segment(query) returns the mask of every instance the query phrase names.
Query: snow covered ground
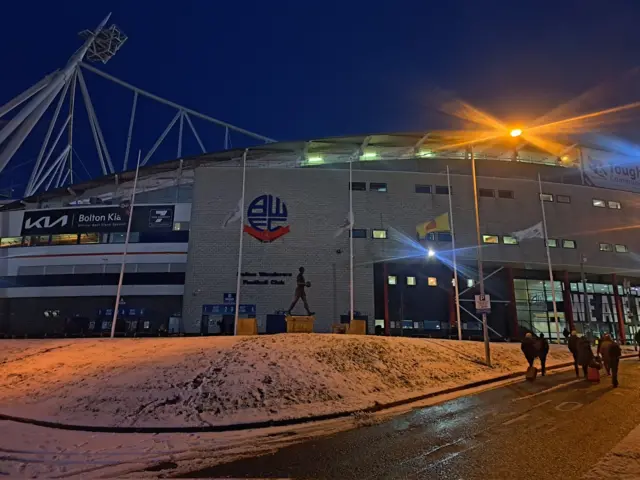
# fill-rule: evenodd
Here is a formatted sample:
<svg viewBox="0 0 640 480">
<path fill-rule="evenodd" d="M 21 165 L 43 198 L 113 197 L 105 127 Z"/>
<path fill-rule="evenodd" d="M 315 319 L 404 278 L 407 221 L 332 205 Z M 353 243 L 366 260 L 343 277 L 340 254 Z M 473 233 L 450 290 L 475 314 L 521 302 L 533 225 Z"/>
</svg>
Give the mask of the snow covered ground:
<svg viewBox="0 0 640 480">
<path fill-rule="evenodd" d="M 525 369 L 526 365 L 518 344 L 492 344 L 493 369 L 483 365 L 483 344 L 476 342 L 354 336 L 297 334 L 253 337 L 211 337 L 156 339 L 5 341 L 0 358 L 0 413 L 78 424 L 118 426 L 174 426 L 224 424 L 279 418 L 300 417 L 362 408 L 482 379 Z M 570 357 L 566 347 L 552 348 L 548 363 L 567 362 Z"/>
<path fill-rule="evenodd" d="M 0 341 L 0 413 L 79 424 L 122 426 L 173 426 L 219 424 L 304 416 L 355 409 L 396 400 L 525 369 L 526 365 L 518 344 L 492 344 L 493 369 L 483 366 L 483 343 L 401 338 L 301 334 L 252 337 L 217 337 L 149 339 L 14 340 Z M 156 477 L 165 473 L 184 473 L 251 453 L 259 453 L 380 419 L 395 412 L 386 412 L 371 416 L 355 416 L 332 421 L 241 432 L 193 434 L 113 434 L 64 431 L 0 421 L 0 475 L 58 477 Z M 565 363 L 571 358 L 565 346 L 552 346 L 548 364 Z M 160 464 L 168 470 L 143 471 L 150 466 Z M 439 398 L 425 401 L 423 405 L 444 400 Z"/>
<path fill-rule="evenodd" d="M 620 480 L 636 480 L 640 478 L 640 425 L 630 433 L 595 466 L 588 474 L 583 477 L 586 480 L 619 479 Z"/>
</svg>

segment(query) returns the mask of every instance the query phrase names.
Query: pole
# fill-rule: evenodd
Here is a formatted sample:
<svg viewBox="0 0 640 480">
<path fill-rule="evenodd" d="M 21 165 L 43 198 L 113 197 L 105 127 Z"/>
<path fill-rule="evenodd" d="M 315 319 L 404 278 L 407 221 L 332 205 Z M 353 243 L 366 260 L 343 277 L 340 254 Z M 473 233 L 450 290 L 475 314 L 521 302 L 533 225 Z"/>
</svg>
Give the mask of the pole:
<svg viewBox="0 0 640 480">
<path fill-rule="evenodd" d="M 555 285 L 550 254 L 550 249 L 548 243 L 548 237 L 546 220 L 546 216 L 542 194 L 541 176 L 538 172 L 538 178 L 541 208 L 542 212 L 543 228 L 544 239 L 549 273 L 549 277 L 551 284 L 552 300 L 556 331 L 556 343 L 560 344 L 560 334 L 556 298 Z"/>
<path fill-rule="evenodd" d="M 354 222 L 353 207 L 353 200 L 352 193 L 353 189 L 352 184 L 353 175 L 352 170 L 353 157 L 351 157 L 349 164 L 349 210 L 350 250 L 350 324 L 354 319 L 354 290 L 353 267 L 353 260 L 354 256 L 353 251 L 353 226 Z"/>
<path fill-rule="evenodd" d="M 116 295 L 114 310 L 111 329 L 111 338 L 114 338 L 119 305 L 125 267 L 126 258 L 130 236 L 130 233 L 134 211 L 136 190 L 139 172 L 140 161 L 141 155 L 141 151 L 139 150 L 138 158 L 132 193 L 131 198 L 131 202 L 129 208 L 129 216 L 123 252 L 120 272 Z"/>
<path fill-rule="evenodd" d="M 453 263 L 454 277 L 454 289 L 456 309 L 456 313 L 458 336 L 458 340 L 462 340 L 462 334 L 461 321 L 459 297 L 459 292 L 457 268 L 457 258 L 455 240 L 454 226 L 452 202 L 451 186 L 449 166 L 447 164 L 447 174 L 449 209 L 449 217 L 452 242 Z"/>
<path fill-rule="evenodd" d="M 237 335 L 237 328 L 239 316 L 240 296 L 241 279 L 242 257 L 243 253 L 244 213 L 245 190 L 246 184 L 246 161 L 248 149 L 245 149 L 242 159 L 243 163 L 242 172 L 242 195 L 240 204 L 241 206 L 241 213 L 239 235 L 239 249 L 237 275 L 236 296 L 235 306 L 234 329 L 234 336 Z"/>
<path fill-rule="evenodd" d="M 470 149 L 472 168 L 472 173 L 474 196 L 475 218 L 477 242 L 477 258 L 479 275 L 480 289 L 480 295 L 484 296 L 485 292 L 484 287 L 484 281 L 481 238 L 480 233 L 479 206 L 478 203 L 478 194 L 476 168 L 476 164 L 473 147 L 472 145 Z M 487 317 L 485 312 L 482 314 L 483 334 L 485 350 L 485 362 L 487 366 L 491 366 L 490 348 L 488 330 Z"/>
<path fill-rule="evenodd" d="M 586 261 L 586 257 L 583 255 L 581 255 L 580 263 L 581 271 L 581 279 L 583 287 L 583 308 L 584 310 L 583 321 L 586 322 L 586 327 L 590 332 L 590 326 L 588 322 L 591 320 L 588 296 L 587 297 L 587 292 L 586 277 L 584 269 L 584 264 Z"/>
</svg>

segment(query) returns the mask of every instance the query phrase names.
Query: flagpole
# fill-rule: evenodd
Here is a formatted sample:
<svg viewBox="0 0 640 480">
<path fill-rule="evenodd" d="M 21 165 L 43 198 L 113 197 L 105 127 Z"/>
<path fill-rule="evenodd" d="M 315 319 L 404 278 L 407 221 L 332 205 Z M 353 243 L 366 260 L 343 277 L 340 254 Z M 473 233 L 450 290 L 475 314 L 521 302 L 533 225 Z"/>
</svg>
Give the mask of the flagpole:
<svg viewBox="0 0 640 480">
<path fill-rule="evenodd" d="M 117 287 L 116 297 L 112 321 L 110 338 L 114 338 L 117 319 L 122 286 L 129 241 L 133 215 L 134 215 L 134 210 L 136 190 L 139 172 L 141 154 L 141 150 L 139 150 L 135 175 L 134 179 L 133 188 L 129 210 L 129 215 L 121 264 L 119 279 Z"/>
<path fill-rule="evenodd" d="M 239 316 L 240 296 L 241 279 L 242 259 L 243 254 L 244 212 L 245 191 L 246 183 L 246 160 L 248 149 L 245 149 L 242 159 L 243 163 L 242 172 L 242 194 L 240 206 L 241 216 L 240 215 L 239 244 L 239 249 L 237 273 L 236 295 L 235 304 L 234 331 L 234 336 L 237 335 L 237 328 Z"/>
<path fill-rule="evenodd" d="M 354 290 L 353 267 L 353 225 L 354 221 L 353 210 L 353 199 L 352 194 L 353 190 L 352 181 L 352 169 L 353 157 L 351 157 L 349 164 L 349 226 L 350 244 L 349 242 L 350 250 L 350 323 L 352 323 L 354 319 Z"/>
<path fill-rule="evenodd" d="M 460 313 L 459 292 L 457 268 L 457 258 L 456 251 L 454 227 L 452 203 L 451 186 L 449 166 L 447 164 L 447 175 L 449 207 L 449 215 L 450 229 L 452 240 L 453 266 L 454 274 L 454 289 L 456 309 L 456 313 L 458 336 L 458 340 L 462 340 L 461 317 Z"/>
<path fill-rule="evenodd" d="M 545 246 L 548 266 L 549 276 L 551 284 L 552 298 L 553 308 L 556 330 L 556 342 L 560 345 L 560 334 L 557 308 L 555 290 L 555 286 L 549 248 L 548 239 L 546 217 L 542 192 L 541 178 L 538 172 L 538 178 L 541 207 L 542 212 L 543 228 Z"/>
</svg>

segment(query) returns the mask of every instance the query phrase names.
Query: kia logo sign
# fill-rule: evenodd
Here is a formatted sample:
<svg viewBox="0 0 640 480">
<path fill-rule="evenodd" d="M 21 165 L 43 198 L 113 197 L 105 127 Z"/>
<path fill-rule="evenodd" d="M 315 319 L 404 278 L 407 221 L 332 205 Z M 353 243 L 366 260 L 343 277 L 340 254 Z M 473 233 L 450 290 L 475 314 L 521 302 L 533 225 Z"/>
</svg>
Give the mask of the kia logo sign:
<svg viewBox="0 0 640 480">
<path fill-rule="evenodd" d="M 95 232 L 99 233 L 118 232 L 126 232 L 128 223 L 130 208 L 117 206 L 59 209 L 25 211 L 22 226 L 22 235 L 41 235 Z M 174 205 L 163 206 L 153 205 L 143 205 L 134 207 L 131 231 L 136 232 L 157 231 L 155 232 L 169 231 L 173 230 Z"/>
<path fill-rule="evenodd" d="M 41 230 L 45 230 L 54 228 L 58 226 L 59 228 L 65 227 L 68 223 L 69 219 L 69 215 L 64 215 L 54 220 L 53 221 L 51 216 L 44 216 L 34 219 L 26 217 L 24 222 L 23 231 L 27 231 L 35 229 Z"/>
</svg>

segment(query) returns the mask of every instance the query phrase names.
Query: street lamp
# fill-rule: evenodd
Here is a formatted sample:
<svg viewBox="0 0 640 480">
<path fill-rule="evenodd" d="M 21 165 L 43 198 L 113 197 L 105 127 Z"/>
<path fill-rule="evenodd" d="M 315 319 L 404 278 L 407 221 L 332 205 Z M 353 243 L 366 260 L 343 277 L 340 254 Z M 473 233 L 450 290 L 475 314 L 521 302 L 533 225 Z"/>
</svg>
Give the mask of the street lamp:
<svg viewBox="0 0 640 480">
<path fill-rule="evenodd" d="M 435 251 L 433 249 L 429 248 L 427 254 L 428 258 L 429 256 L 430 258 L 435 256 Z"/>
<path fill-rule="evenodd" d="M 510 132 L 511 137 L 518 137 L 522 134 L 522 130 L 518 128 L 514 129 L 513 128 Z"/>
</svg>

